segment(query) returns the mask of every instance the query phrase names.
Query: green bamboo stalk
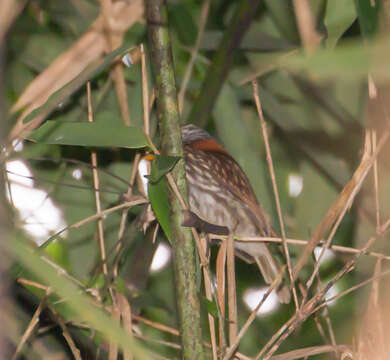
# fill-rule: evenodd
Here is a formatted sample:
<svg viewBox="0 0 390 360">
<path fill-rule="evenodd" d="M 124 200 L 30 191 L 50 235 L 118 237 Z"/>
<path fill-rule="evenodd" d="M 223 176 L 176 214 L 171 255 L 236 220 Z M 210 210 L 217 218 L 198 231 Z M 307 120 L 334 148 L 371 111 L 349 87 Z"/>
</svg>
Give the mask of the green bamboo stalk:
<svg viewBox="0 0 390 360">
<path fill-rule="evenodd" d="M 172 53 L 168 28 L 167 12 L 164 0 L 146 0 L 146 13 L 150 50 L 150 56 L 154 74 L 157 105 L 157 112 L 162 138 L 162 153 L 171 156 L 183 156 L 177 95 L 173 65 Z M 178 198 L 170 190 L 169 197 L 171 209 L 171 224 L 173 256 L 177 297 L 177 304 L 180 322 L 183 359 L 199 360 L 204 359 L 200 319 L 200 306 L 197 291 L 196 280 L 197 274 L 195 260 L 195 249 L 190 228 L 182 228 L 183 217 L 182 209 Z M 173 177 L 184 200 L 188 203 L 187 186 L 183 158 L 177 164 L 172 172 Z"/>
<path fill-rule="evenodd" d="M 206 81 L 203 84 L 199 96 L 192 107 L 190 114 L 186 122 L 189 123 L 195 123 L 203 127 L 206 125 L 219 94 L 232 66 L 234 58 L 234 53 L 238 48 L 242 39 L 249 27 L 256 13 L 260 3 L 260 0 L 242 0 L 238 2 L 236 11 L 228 28 L 225 32 L 221 43 L 218 50 L 213 57 L 212 62 L 205 77 Z"/>
</svg>

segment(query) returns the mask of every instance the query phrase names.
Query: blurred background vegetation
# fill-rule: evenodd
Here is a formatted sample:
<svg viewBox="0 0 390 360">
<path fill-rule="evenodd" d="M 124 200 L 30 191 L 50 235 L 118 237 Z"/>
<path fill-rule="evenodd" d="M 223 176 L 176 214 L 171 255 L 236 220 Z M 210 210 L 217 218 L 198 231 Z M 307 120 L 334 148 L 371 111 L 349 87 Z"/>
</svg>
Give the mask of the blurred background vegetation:
<svg viewBox="0 0 390 360">
<path fill-rule="evenodd" d="M 103 276 L 95 221 L 57 235 L 59 231 L 96 213 L 95 195 L 90 156 L 92 143 L 98 159 L 101 207 L 105 210 L 122 202 L 122 194 L 127 192 L 131 172 L 138 149 L 126 148 L 113 134 L 125 124 L 143 129 L 141 66 L 139 62 L 129 67 L 117 62 L 113 65 L 109 54 L 118 47 L 123 46 L 115 55 L 124 55 L 131 48 L 147 42 L 143 2 L 138 0 L 112 0 L 110 16 L 98 0 L 43 0 L 13 1 L 1 0 L 8 16 L 0 16 L 3 63 L 2 91 L 3 95 L 2 124 L 5 142 L 13 140 L 13 149 L 3 156 L 7 222 L 3 241 L 11 245 L 12 260 L 6 271 L 9 276 L 8 293 L 12 304 L 2 331 L 8 345 L 5 358 L 10 358 L 21 343 L 20 357 L 27 359 L 66 359 L 74 357 L 59 324 L 65 325 L 84 359 L 105 359 L 109 350 L 104 335 L 120 336 L 108 315 L 91 309 L 79 290 L 103 304 L 110 305 L 110 287 L 127 296 L 134 314 L 177 329 L 173 275 L 169 255 L 169 244 L 162 231 L 158 231 L 156 243 L 152 245 L 153 231 L 141 232 L 134 221 L 143 209 L 139 205 L 129 210 L 122 249 L 117 248 L 122 212 L 117 210 L 104 218 L 104 236 L 109 272 Z M 350 178 L 361 159 L 365 128 L 372 127 L 381 135 L 386 125 L 389 41 L 387 27 L 387 0 L 312 0 L 307 2 L 284 0 L 238 1 L 214 0 L 167 1 L 177 84 L 179 92 L 193 53 L 193 67 L 185 92 L 181 90 L 182 123 L 195 122 L 219 139 L 245 170 L 260 201 L 279 230 L 276 210 L 259 121 L 253 99 L 251 80 L 256 78 L 268 127 L 274 165 L 288 237 L 307 240 Z M 377 231 L 373 178 L 370 173 L 352 209 L 346 214 L 334 239 L 335 244 L 359 248 Z M 366 308 L 369 286 L 329 304 L 329 318 L 338 344 L 353 344 L 359 332 L 359 326 Z M 91 80 L 94 120 L 101 125 L 95 133 L 86 134 L 67 132 L 77 146 L 26 140 L 15 141 L 19 134 L 32 140 L 30 131 L 46 120 L 73 122 L 87 122 L 88 103 L 85 82 Z M 251 358 L 295 312 L 293 304 L 280 306 L 271 299 L 242 340 L 239 351 Z M 180 350 L 157 341 L 179 342 L 177 336 L 151 327 L 135 318 L 133 325 L 140 344 L 138 358 L 180 358 Z M 239 324 L 244 322 L 264 289 L 263 279 L 254 267 L 238 260 L 236 265 Z M 280 347 L 280 352 L 329 343 L 330 336 L 325 317 L 320 313 L 304 322 Z M 332 289 L 334 295 L 369 277 L 373 271 L 374 259 L 362 256 L 356 270 L 343 277 Z M 389 216 L 388 163 L 384 155 L 378 162 L 379 178 L 380 219 L 383 224 Z M 321 265 L 320 277 L 324 283 L 335 275 L 351 256 L 330 251 Z M 309 18 L 299 18 L 297 3 L 309 3 Z M 158 144 L 157 120 L 151 111 L 151 133 L 154 143 Z M 39 303 L 43 303 L 36 327 L 28 328 Z M 385 255 L 388 248 L 385 237 L 378 240 L 375 248 Z M 302 247 L 290 246 L 293 264 L 302 251 Z M 306 281 L 312 270 L 309 264 L 301 271 L 300 280 Z M 206 305 L 203 307 L 205 339 L 209 342 Z M 27 280 L 48 286 L 54 291 L 45 294 L 45 289 Z M 43 243 L 48 245 L 40 251 L 31 249 Z M 103 137 L 110 137 L 107 145 L 100 146 Z M 146 348 L 159 355 L 145 355 Z M 31 110 L 47 103 L 32 115 Z M 149 85 L 153 87 L 148 63 Z M 33 127 L 24 132 L 29 120 Z M 208 70 L 214 66 L 218 77 Z M 212 265 L 216 258 L 212 247 Z M 119 272 L 112 271 L 119 263 Z"/>
</svg>

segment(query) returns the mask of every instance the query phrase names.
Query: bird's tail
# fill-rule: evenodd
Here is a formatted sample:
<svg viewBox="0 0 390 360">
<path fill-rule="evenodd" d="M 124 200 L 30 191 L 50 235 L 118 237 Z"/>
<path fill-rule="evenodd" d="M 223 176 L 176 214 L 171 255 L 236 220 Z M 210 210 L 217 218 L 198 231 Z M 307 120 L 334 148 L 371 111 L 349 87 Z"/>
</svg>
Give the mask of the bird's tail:
<svg viewBox="0 0 390 360">
<path fill-rule="evenodd" d="M 291 297 L 289 288 L 283 281 L 283 276 L 279 275 L 281 268 L 279 264 L 271 253 L 266 244 L 262 243 L 252 243 L 235 241 L 236 255 L 248 262 L 256 262 L 261 272 L 264 279 L 267 284 L 272 284 L 277 277 L 281 278 L 276 288 L 280 303 L 289 303 Z"/>
<path fill-rule="evenodd" d="M 280 303 L 289 303 L 291 298 L 290 291 L 288 287 L 283 281 L 283 276 L 280 275 L 281 268 L 274 257 L 266 246 L 264 246 L 263 253 L 255 257 L 255 261 L 259 267 L 264 279 L 267 284 L 272 284 L 277 277 L 281 279 L 277 285 L 276 289 Z"/>
</svg>

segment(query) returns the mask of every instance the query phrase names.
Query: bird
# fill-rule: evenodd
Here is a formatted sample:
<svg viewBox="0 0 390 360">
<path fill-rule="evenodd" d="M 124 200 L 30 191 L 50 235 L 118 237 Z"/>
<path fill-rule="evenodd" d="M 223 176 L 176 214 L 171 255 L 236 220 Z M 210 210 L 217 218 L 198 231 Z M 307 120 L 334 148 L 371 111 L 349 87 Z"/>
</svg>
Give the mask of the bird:
<svg viewBox="0 0 390 360">
<path fill-rule="evenodd" d="M 265 237 L 276 236 L 275 232 L 272 228 L 270 219 L 258 201 L 248 178 L 240 166 L 224 147 L 204 130 L 192 124 L 188 124 L 181 127 L 183 151 L 188 188 L 189 204 L 189 210 L 202 220 L 208 223 L 226 228 L 236 236 L 245 237 L 261 236 Z M 249 262 L 257 264 L 266 283 L 271 284 L 279 274 L 280 266 L 265 243 L 235 241 L 235 254 Z M 288 286 L 281 281 L 277 288 L 278 298 L 281 303 L 289 303 L 291 295 Z"/>
</svg>

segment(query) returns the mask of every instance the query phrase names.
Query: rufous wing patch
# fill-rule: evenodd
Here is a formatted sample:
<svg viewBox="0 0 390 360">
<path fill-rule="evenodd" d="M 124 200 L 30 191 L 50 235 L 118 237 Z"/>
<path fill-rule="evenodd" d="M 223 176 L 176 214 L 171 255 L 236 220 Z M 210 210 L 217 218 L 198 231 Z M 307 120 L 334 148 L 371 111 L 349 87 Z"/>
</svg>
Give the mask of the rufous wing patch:
<svg viewBox="0 0 390 360">
<path fill-rule="evenodd" d="M 190 145 L 194 148 L 198 150 L 209 151 L 221 152 L 222 153 L 228 154 L 227 150 L 221 145 L 216 141 L 213 139 L 204 139 L 202 140 L 195 141 Z"/>
</svg>

